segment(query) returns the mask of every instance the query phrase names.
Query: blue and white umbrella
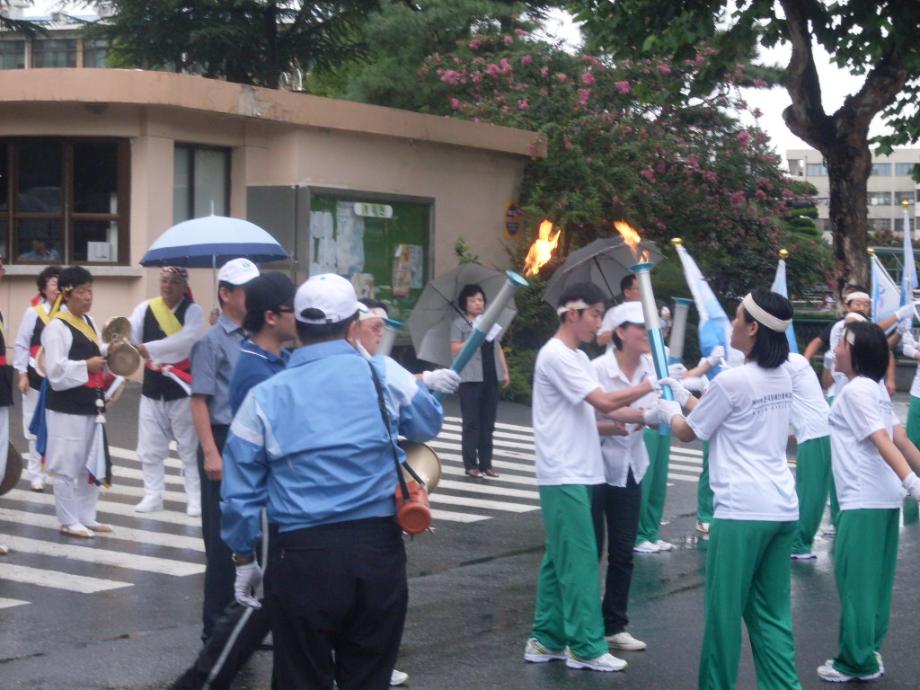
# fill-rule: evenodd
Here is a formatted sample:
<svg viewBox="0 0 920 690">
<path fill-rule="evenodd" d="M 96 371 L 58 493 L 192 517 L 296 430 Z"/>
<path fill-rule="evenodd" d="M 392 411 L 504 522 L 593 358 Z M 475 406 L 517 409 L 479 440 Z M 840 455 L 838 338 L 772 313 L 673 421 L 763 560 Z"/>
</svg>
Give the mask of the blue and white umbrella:
<svg viewBox="0 0 920 690">
<path fill-rule="evenodd" d="M 266 231 L 253 223 L 237 218 L 211 215 L 178 223 L 167 230 L 153 243 L 140 262 L 142 266 L 162 266 L 171 265 L 195 268 L 217 268 L 233 258 L 245 257 L 256 263 L 289 260 L 289 255 L 282 246 Z"/>
</svg>

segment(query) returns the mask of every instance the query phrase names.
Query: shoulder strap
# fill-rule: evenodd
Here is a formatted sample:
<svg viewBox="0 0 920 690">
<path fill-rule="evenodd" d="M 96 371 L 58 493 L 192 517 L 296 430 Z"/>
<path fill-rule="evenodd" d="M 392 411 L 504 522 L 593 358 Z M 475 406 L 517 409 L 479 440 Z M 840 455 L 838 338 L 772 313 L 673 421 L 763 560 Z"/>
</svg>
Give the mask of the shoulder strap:
<svg viewBox="0 0 920 690">
<path fill-rule="evenodd" d="M 99 347 L 99 339 L 94 327 L 82 319 L 78 319 L 70 311 L 58 311 L 54 318 L 60 319 L 78 331 Z"/>
<path fill-rule="evenodd" d="M 168 336 L 171 336 L 182 331 L 182 325 L 172 310 L 166 304 L 162 297 L 158 296 L 150 300 L 148 305 L 162 331 Z"/>
</svg>

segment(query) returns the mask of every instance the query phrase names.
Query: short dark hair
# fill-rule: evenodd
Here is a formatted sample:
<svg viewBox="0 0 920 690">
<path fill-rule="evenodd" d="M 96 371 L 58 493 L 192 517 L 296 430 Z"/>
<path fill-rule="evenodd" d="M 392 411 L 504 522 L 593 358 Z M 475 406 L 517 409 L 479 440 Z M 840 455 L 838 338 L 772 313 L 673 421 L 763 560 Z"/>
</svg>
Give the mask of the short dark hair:
<svg viewBox="0 0 920 690">
<path fill-rule="evenodd" d="M 626 289 L 631 289 L 637 280 L 636 274 L 628 273 L 620 280 L 620 289 L 621 293 L 625 293 Z"/>
<path fill-rule="evenodd" d="M 565 289 L 560 296 L 557 302 L 557 307 L 562 307 L 567 303 L 580 300 L 589 305 L 602 304 L 605 302 L 605 294 L 599 287 L 589 282 L 573 283 Z M 560 323 L 565 323 L 566 311 L 560 315 Z M 585 310 L 581 309 L 578 310 L 579 315 Z"/>
<path fill-rule="evenodd" d="M 331 340 L 344 339 L 347 335 L 349 327 L 358 317 L 357 310 L 353 315 L 342 321 L 331 323 L 311 324 L 305 323 L 297 319 L 296 325 L 298 337 L 302 345 Z"/>
<path fill-rule="evenodd" d="M 224 300 L 220 296 L 220 289 L 225 288 L 231 291 L 244 288 L 244 286 L 235 285 L 226 281 L 218 281 L 218 287 L 217 296 L 220 308 L 223 310 L 224 304 Z"/>
<path fill-rule="evenodd" d="M 880 381 L 886 374 L 889 362 L 890 351 L 887 340 L 883 331 L 877 324 L 866 321 L 855 321 L 845 324 L 841 337 L 846 338 L 852 333 L 852 342 L 850 342 L 851 362 L 854 373 L 861 376 L 865 376 L 875 381 Z"/>
<path fill-rule="evenodd" d="M 747 358 L 765 369 L 775 369 L 787 361 L 789 354 L 789 344 L 785 332 L 777 332 L 760 323 L 753 346 Z M 788 299 L 777 293 L 762 289 L 751 290 L 751 296 L 756 304 L 773 316 L 782 320 L 787 320 L 793 317 L 793 308 Z M 756 320 L 744 308 L 742 303 L 742 312 L 746 323 L 752 323 Z"/>
<path fill-rule="evenodd" d="M 60 291 L 75 288 L 81 285 L 93 283 L 93 277 L 87 269 L 81 266 L 70 266 L 63 269 L 60 273 L 58 279 Z"/>
<path fill-rule="evenodd" d="M 36 279 L 36 283 L 39 293 L 44 297 L 45 297 L 44 293 L 49 279 L 53 277 L 60 277 L 61 271 L 61 266 L 48 266 L 40 272 Z"/>
<path fill-rule="evenodd" d="M 467 284 L 461 290 L 457 298 L 457 302 L 460 309 L 466 312 L 467 306 L 467 300 L 477 294 L 482 294 L 484 303 L 487 303 L 487 298 L 482 288 L 476 284 Z"/>
<path fill-rule="evenodd" d="M 382 301 L 369 298 L 362 298 L 357 301 L 366 306 L 369 310 L 376 309 L 380 309 L 384 310 L 389 315 L 389 309 L 386 303 Z"/>
<path fill-rule="evenodd" d="M 247 332 L 252 334 L 259 333 L 265 326 L 265 311 L 269 311 L 269 309 L 261 310 L 257 309 L 247 310 L 242 325 Z"/>
</svg>

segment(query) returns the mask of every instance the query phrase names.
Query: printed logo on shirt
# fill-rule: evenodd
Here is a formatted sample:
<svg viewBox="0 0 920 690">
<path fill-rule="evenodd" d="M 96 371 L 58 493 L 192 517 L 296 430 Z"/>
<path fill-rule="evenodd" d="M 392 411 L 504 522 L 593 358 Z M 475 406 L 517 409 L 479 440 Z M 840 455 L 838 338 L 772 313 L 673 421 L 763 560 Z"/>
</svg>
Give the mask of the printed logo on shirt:
<svg viewBox="0 0 920 690">
<path fill-rule="evenodd" d="M 757 414 L 761 414 L 770 410 L 791 408 L 792 402 L 792 392 L 783 392 L 779 393 L 767 394 L 753 400 L 752 403 L 752 413 Z"/>
</svg>

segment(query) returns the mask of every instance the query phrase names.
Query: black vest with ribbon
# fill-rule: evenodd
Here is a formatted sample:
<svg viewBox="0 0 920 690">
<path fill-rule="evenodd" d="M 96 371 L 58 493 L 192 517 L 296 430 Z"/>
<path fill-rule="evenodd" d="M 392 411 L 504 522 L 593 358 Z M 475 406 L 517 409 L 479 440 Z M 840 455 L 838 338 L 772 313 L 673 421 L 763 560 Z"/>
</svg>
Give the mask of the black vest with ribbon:
<svg viewBox="0 0 920 690">
<path fill-rule="evenodd" d="M 45 323 L 40 317 L 36 316 L 35 323 L 30 340 L 30 358 L 35 356 L 39 347 L 41 346 L 41 335 L 45 327 Z M 31 365 L 30 363 L 27 368 L 27 373 L 29 381 L 30 387 L 36 390 L 40 390 L 43 379 Z"/>
<path fill-rule="evenodd" d="M 159 372 L 145 367 L 141 394 L 148 398 L 167 401 L 188 397 L 184 389 L 173 380 Z M 143 327 L 143 332 L 139 338 L 140 342 L 145 343 L 166 338 L 167 334 L 161 328 L 149 304 L 145 312 Z M 184 319 L 191 302 L 187 297 L 183 297 L 174 313 L 179 323 L 184 325 Z"/>
<path fill-rule="evenodd" d="M 13 399 L 12 393 L 13 377 L 13 370 L 6 360 L 6 349 L 4 333 L 5 324 L 2 313 L 0 313 L 0 322 L 3 326 L 0 330 L 0 407 L 7 407 L 12 405 Z"/>
<path fill-rule="evenodd" d="M 103 372 L 89 373 L 89 379 L 86 384 L 69 389 L 58 391 L 49 385 L 47 393 L 46 408 L 58 412 L 77 415 L 96 415 L 98 411 L 96 405 L 96 399 L 104 399 L 103 380 Z M 99 347 L 82 333 L 66 322 L 63 322 L 71 332 L 73 339 L 68 355 L 68 359 L 76 361 L 87 360 L 92 357 L 101 355 Z M 86 318 L 91 328 L 95 329 L 95 325 L 88 315 Z M 46 361 L 46 367 L 52 363 Z"/>
</svg>

